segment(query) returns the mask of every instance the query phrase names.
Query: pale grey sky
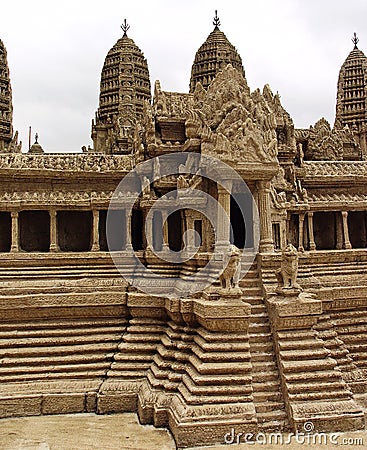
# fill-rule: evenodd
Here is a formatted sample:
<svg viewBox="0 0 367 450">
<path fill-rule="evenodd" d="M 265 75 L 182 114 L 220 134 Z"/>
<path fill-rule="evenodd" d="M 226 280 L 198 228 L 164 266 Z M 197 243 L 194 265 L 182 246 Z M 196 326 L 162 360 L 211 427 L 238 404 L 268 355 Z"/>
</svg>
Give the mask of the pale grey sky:
<svg viewBox="0 0 367 450">
<path fill-rule="evenodd" d="M 355 31 L 360 39 L 359 48 L 367 54 L 367 0 L 259 0 L 255 1 L 233 0 L 184 0 L 127 1 L 123 0 L 64 0 L 59 2 L 40 0 L 0 0 L 0 36 L 7 48 L 13 90 L 14 128 L 19 130 L 24 150 L 28 149 L 28 126 L 39 133 L 39 141 L 47 152 L 79 152 L 82 145 L 91 144 L 90 133 L 91 120 L 98 106 L 100 74 L 106 53 L 122 35 L 120 26 L 125 17 L 131 26 L 128 34 L 143 51 L 148 61 L 152 85 L 158 78 L 164 90 L 188 92 L 191 67 L 196 51 L 213 29 L 212 20 L 216 8 L 221 21 L 221 29 L 239 52 L 242 58 L 249 87 L 253 90 L 268 83 L 274 92 L 279 91 L 283 105 L 291 115 L 296 127 L 307 127 L 323 116 L 333 124 L 338 73 L 341 65 L 353 47 L 351 37 Z"/>
</svg>

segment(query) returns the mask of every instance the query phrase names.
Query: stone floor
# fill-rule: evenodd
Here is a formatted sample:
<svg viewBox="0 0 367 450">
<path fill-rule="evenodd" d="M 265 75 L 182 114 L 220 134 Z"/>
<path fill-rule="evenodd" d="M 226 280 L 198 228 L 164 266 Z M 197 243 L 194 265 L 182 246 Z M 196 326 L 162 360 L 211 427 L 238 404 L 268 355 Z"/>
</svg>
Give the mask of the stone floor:
<svg viewBox="0 0 367 450">
<path fill-rule="evenodd" d="M 157 429 L 152 426 L 140 426 L 136 414 L 121 414 L 100 416 L 92 414 L 77 414 L 73 415 L 42 416 L 22 418 L 0 419 L 0 450 L 118 450 L 172 450 L 176 448 L 171 435 L 165 429 Z M 200 447 L 201 450 L 247 449 L 266 450 L 284 448 L 299 450 L 310 448 L 317 450 L 337 448 L 340 444 L 344 450 L 350 449 L 367 448 L 367 432 L 357 432 L 339 435 L 336 443 L 331 441 L 329 435 L 326 440 L 312 444 L 291 442 L 291 444 L 265 443 L 251 445 L 243 443 L 243 437 L 239 436 L 241 444 L 236 446 L 235 436 L 232 444 L 232 436 L 229 432 L 227 438 L 227 445 Z M 190 450 L 200 449 L 197 447 Z"/>
</svg>

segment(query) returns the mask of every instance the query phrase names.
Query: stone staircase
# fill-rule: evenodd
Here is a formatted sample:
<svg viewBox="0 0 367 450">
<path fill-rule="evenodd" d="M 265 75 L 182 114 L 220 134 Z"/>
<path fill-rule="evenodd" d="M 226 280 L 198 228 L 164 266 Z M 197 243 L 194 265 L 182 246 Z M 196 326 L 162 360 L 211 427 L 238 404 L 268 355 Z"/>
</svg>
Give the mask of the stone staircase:
<svg viewBox="0 0 367 450">
<path fill-rule="evenodd" d="M 23 261 L 20 267 L 0 267 L 0 277 L 2 288 L 0 294 L 0 417 L 29 415 L 62 412 L 79 412 L 95 410 L 97 392 L 109 369 L 114 355 L 125 331 L 127 323 L 126 310 L 126 301 L 121 291 L 122 280 L 114 266 L 93 264 L 89 268 L 84 259 L 80 265 L 66 266 L 52 264 L 36 265 L 30 260 L 28 265 Z"/>
<path fill-rule="evenodd" d="M 307 329 L 278 330 L 275 334 L 279 353 L 278 357 L 286 393 L 286 397 L 293 419 L 295 428 L 302 430 L 303 424 L 308 420 L 312 421 L 316 429 L 329 430 L 335 430 L 339 426 L 336 422 L 338 415 L 349 413 L 349 422 L 343 424 L 344 429 L 353 429 L 356 423 L 360 426 L 363 422 L 363 414 L 353 400 L 353 396 L 342 376 L 341 372 L 337 367 L 337 362 L 332 358 L 329 350 L 325 348 L 323 340 L 319 338 L 317 330 Z"/>
<path fill-rule="evenodd" d="M 252 368 L 252 378 L 253 396 L 259 428 L 264 431 L 271 430 L 286 430 L 289 426 L 286 412 L 280 385 L 280 381 L 273 344 L 273 341 L 267 309 L 263 299 L 261 284 L 258 273 L 256 261 L 239 284 L 242 289 L 245 296 L 245 301 L 251 305 L 251 313 L 249 327 L 249 339 Z"/>
<path fill-rule="evenodd" d="M 121 337 L 125 322 L 119 318 L 108 318 L 88 319 L 79 318 L 70 320 L 58 320 L 46 319 L 35 322 L 21 321 L 1 323 L 0 330 L 0 375 L 2 383 L 13 382 L 26 382 L 47 380 L 103 378 L 111 363 L 113 354 Z"/>
</svg>

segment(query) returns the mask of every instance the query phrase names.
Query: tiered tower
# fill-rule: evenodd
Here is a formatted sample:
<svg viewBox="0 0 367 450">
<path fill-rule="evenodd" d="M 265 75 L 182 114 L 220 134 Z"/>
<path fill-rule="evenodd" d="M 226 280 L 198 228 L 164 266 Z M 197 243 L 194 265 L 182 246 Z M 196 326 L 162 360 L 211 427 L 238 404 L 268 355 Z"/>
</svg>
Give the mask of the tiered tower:
<svg viewBox="0 0 367 450">
<path fill-rule="evenodd" d="M 362 51 L 358 49 L 357 45 L 359 40 L 355 32 L 352 40 L 355 46 L 343 64 L 339 73 L 336 112 L 336 127 L 341 128 L 347 125 L 355 135 L 361 147 L 363 156 L 367 156 L 366 140 L 367 124 L 367 58 Z"/>
<path fill-rule="evenodd" d="M 193 92 L 197 83 L 200 82 L 205 89 L 209 86 L 211 82 L 215 77 L 217 73 L 229 64 L 230 64 L 244 75 L 245 75 L 242 63 L 242 60 L 236 49 L 228 40 L 224 33 L 219 29 L 220 21 L 217 15 L 217 11 L 215 11 L 215 17 L 213 23 L 214 29 L 196 53 L 191 73 L 190 86 L 190 92 Z"/>
<path fill-rule="evenodd" d="M 12 120 L 12 93 L 9 75 L 9 71 L 7 59 L 7 53 L 3 43 L 0 39 L 0 152 L 8 151 L 9 144 L 11 143 L 13 135 Z"/>
<path fill-rule="evenodd" d="M 151 90 L 148 66 L 143 54 L 137 45 L 126 35 L 129 28 L 125 20 L 122 29 L 124 34 L 109 51 L 105 59 L 101 75 L 99 106 L 95 120 L 92 124 L 92 137 L 94 144 L 94 151 L 106 153 L 124 153 L 128 152 L 136 123 L 141 119 L 142 115 L 144 102 L 151 99 Z"/>
</svg>

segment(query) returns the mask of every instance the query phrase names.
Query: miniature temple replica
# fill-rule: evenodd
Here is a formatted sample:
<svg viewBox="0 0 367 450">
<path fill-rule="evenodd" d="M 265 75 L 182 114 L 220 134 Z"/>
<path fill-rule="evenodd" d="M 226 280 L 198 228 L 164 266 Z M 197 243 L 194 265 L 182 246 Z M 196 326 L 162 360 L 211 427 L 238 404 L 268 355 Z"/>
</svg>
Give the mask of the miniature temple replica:
<svg viewBox="0 0 367 450">
<path fill-rule="evenodd" d="M 42 134 L 25 153 L 12 126 L 12 95 L 6 49 L 0 40 L 0 417 L 89 412 L 99 413 L 137 412 L 140 422 L 170 429 L 178 447 L 222 443 L 227 432 L 304 431 L 304 424 L 311 421 L 315 431 L 343 431 L 364 429 L 367 401 L 367 60 L 354 35 L 353 48 L 339 71 L 335 122 L 332 126 L 323 118 L 307 129 L 296 129 L 292 119 L 269 86 L 250 92 L 240 55 L 224 34 L 216 14 L 214 28 L 194 57 L 187 93 L 166 92 L 157 80 L 152 88 L 146 59 L 131 37 L 125 20 L 122 36 L 106 55 L 101 75 L 99 105 L 91 127 L 92 145 L 74 153 L 57 154 L 42 146 Z"/>
</svg>

